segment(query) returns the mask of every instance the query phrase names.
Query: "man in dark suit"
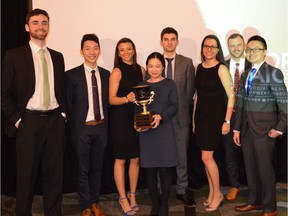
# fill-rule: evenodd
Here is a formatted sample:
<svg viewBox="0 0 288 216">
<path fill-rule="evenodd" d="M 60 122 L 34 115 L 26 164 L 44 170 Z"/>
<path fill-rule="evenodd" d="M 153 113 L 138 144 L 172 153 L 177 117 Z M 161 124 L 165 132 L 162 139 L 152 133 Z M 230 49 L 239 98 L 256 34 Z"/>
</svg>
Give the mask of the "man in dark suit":
<svg viewBox="0 0 288 216">
<path fill-rule="evenodd" d="M 92 215 L 91 210 L 95 216 L 106 216 L 98 204 L 101 181 L 102 166 L 104 154 L 107 143 L 108 111 L 108 97 L 109 71 L 101 67 L 97 66 L 97 60 L 101 52 L 99 40 L 95 34 L 87 34 L 82 37 L 80 54 L 84 57 L 84 64 L 67 71 L 66 75 L 67 87 L 68 114 L 67 116 L 70 135 L 70 139 L 74 153 L 76 173 L 77 190 L 79 195 L 79 200 L 82 211 L 82 216 L 88 216 Z"/>
<path fill-rule="evenodd" d="M 240 184 L 239 177 L 241 166 L 241 161 L 243 164 L 242 153 L 241 148 L 234 143 L 233 138 L 233 132 L 235 113 L 235 108 L 233 111 L 230 122 L 231 126 L 230 125 L 231 130 L 228 134 L 223 136 L 223 145 L 225 150 L 226 166 L 230 184 L 232 185 L 229 191 L 226 195 L 226 200 L 232 200 L 236 199 L 237 195 L 240 191 Z M 245 46 L 244 39 L 242 35 L 238 33 L 234 33 L 229 36 L 227 41 L 227 45 L 231 58 L 226 61 L 233 81 L 233 86 L 234 94 L 236 97 L 238 88 L 241 75 L 247 69 L 251 68 L 251 63 L 245 59 L 244 52 Z M 237 102 L 235 100 L 235 105 Z M 237 100 L 237 97 L 234 98 Z"/>
<path fill-rule="evenodd" d="M 195 90 L 195 70 L 192 59 L 176 53 L 176 49 L 179 43 L 178 38 L 178 33 L 175 29 L 170 27 L 167 27 L 162 30 L 161 35 L 160 45 L 162 46 L 164 54 L 163 55 L 166 60 L 166 66 L 165 77 L 169 78 L 175 81 L 179 97 L 179 108 L 177 114 L 173 118 L 173 125 L 175 137 L 176 138 L 177 156 L 178 164 L 176 168 L 177 175 L 176 190 L 176 199 L 183 201 L 187 205 L 191 206 L 195 206 L 194 197 L 187 197 L 186 191 L 188 185 L 187 162 L 187 153 L 189 140 L 191 132 L 190 123 L 191 125 L 191 115 L 190 113 L 193 102 L 193 98 Z M 192 195 L 194 191 L 189 190 Z"/>
<path fill-rule="evenodd" d="M 63 80 L 65 71 L 63 55 L 57 51 L 47 48 L 45 40 L 49 31 L 49 17 L 46 11 L 39 9 L 34 9 L 28 13 L 26 20 L 25 29 L 30 35 L 30 42 L 25 46 L 10 50 L 6 54 L 4 58 L 2 72 L 2 109 L 7 119 L 4 128 L 4 132 L 9 136 L 16 136 L 17 173 L 16 216 L 24 216 L 31 215 L 31 211 L 34 189 L 37 175 L 40 166 L 43 178 L 43 195 L 44 215 L 57 216 L 61 215 L 63 171 L 63 155 L 65 143 L 65 96 Z"/>
<path fill-rule="evenodd" d="M 238 98 L 234 129 L 234 136 L 233 138 L 237 146 L 242 146 L 246 170 L 249 192 L 249 196 L 247 204 L 235 207 L 235 210 L 241 212 L 248 212 L 254 210 L 263 209 L 261 216 L 277 216 L 276 196 L 275 173 L 273 167 L 273 156 L 274 152 L 275 138 L 279 136 L 286 130 L 287 124 L 287 92 L 282 71 L 266 63 L 265 58 L 267 51 L 266 41 L 261 36 L 253 36 L 249 39 L 245 50 L 247 59 L 252 63 L 252 70 L 247 70 L 242 74 L 240 82 L 240 87 L 238 91 Z M 241 136 L 241 145 L 240 142 L 240 134 Z"/>
</svg>

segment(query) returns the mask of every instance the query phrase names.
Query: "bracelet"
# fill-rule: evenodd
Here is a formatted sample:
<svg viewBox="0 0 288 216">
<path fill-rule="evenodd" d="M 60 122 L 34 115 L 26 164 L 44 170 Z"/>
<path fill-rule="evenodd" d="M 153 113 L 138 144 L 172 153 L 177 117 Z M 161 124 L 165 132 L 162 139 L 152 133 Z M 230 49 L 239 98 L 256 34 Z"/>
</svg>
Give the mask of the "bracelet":
<svg viewBox="0 0 288 216">
<path fill-rule="evenodd" d="M 125 96 L 126 102 L 127 104 L 129 101 L 127 97 L 128 96 Z"/>
</svg>

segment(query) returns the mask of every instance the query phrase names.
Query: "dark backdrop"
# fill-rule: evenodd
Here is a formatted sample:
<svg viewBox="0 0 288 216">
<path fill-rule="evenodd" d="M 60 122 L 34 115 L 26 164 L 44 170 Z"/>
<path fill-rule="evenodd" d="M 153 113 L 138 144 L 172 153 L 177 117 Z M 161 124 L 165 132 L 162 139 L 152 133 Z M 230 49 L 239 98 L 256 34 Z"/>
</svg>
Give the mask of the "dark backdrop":
<svg viewBox="0 0 288 216">
<path fill-rule="evenodd" d="M 28 34 L 24 29 L 26 13 L 32 8 L 31 0 L 22 1 L 16 0 L 1 0 L 1 63 L 6 50 L 26 44 L 29 39 Z M 15 138 L 9 138 L 1 133 L 1 194 L 15 196 L 16 186 L 16 159 Z M 189 186 L 193 188 L 197 188 L 207 183 L 205 171 L 200 156 L 201 152 L 199 148 L 195 145 L 194 136 L 192 135 L 190 140 L 188 158 L 188 166 Z M 276 143 L 275 160 L 275 167 L 277 180 L 287 180 L 287 132 L 282 137 L 278 138 Z M 116 189 L 113 176 L 113 170 L 114 162 L 112 150 L 109 140 L 105 154 L 103 171 L 101 193 L 103 194 L 116 192 Z M 63 192 L 66 193 L 76 191 L 73 183 L 72 156 L 71 147 L 68 141 L 65 150 L 64 173 L 64 183 Z M 215 157 L 219 167 L 221 185 L 229 185 L 226 171 L 224 151 L 223 146 L 221 146 L 215 153 Z M 140 173 L 138 188 L 145 188 L 145 172 L 141 168 Z M 39 173 L 35 194 L 41 194 L 41 173 Z M 246 184 L 245 172 L 243 168 L 241 171 L 241 183 Z M 5 120 L 5 119 L 1 112 L 1 126 Z M 174 183 L 176 177 L 175 170 L 174 172 Z"/>
</svg>

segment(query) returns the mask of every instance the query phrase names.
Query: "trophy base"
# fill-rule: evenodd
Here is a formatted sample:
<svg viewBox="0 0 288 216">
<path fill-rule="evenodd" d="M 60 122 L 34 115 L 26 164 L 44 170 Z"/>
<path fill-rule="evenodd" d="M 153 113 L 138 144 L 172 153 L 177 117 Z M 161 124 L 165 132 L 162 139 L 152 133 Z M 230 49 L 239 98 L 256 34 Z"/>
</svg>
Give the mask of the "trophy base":
<svg viewBox="0 0 288 216">
<path fill-rule="evenodd" d="M 134 121 L 136 125 L 137 128 L 146 129 L 152 128 L 153 126 L 152 127 L 153 118 L 151 113 L 150 112 L 146 114 L 141 113 L 137 115 L 134 116 Z"/>
</svg>

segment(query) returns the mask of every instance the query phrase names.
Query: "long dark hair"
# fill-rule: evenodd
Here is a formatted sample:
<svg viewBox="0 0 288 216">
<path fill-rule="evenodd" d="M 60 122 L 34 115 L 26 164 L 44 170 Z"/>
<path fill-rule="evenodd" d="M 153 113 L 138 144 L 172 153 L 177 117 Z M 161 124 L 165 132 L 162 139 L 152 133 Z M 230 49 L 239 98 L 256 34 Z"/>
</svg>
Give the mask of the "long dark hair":
<svg viewBox="0 0 288 216">
<path fill-rule="evenodd" d="M 203 49 L 204 43 L 206 39 L 214 39 L 216 42 L 218 48 L 218 52 L 216 56 L 217 61 L 226 65 L 225 59 L 223 53 L 220 41 L 216 35 L 210 34 L 211 35 L 207 35 L 203 40 L 201 46 L 201 61 L 204 62 L 206 60 L 204 55 L 203 54 Z"/>
<path fill-rule="evenodd" d="M 141 66 L 137 63 L 137 56 L 136 47 L 133 41 L 129 38 L 125 38 L 127 37 L 120 39 L 117 44 L 115 49 L 114 64 L 114 68 L 116 68 L 123 63 L 123 61 L 121 57 L 119 55 L 118 49 L 120 44 L 123 43 L 131 43 L 134 51 L 133 60 L 133 66 L 134 70 L 135 70 Z"/>
</svg>

